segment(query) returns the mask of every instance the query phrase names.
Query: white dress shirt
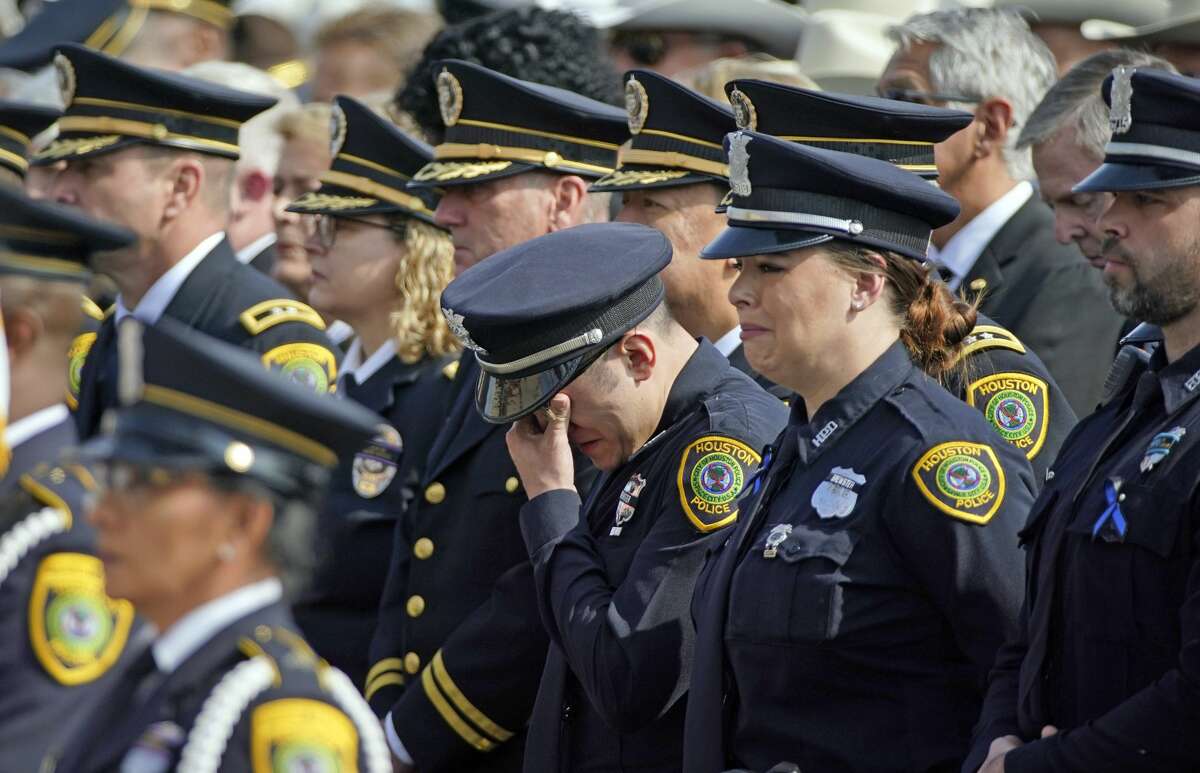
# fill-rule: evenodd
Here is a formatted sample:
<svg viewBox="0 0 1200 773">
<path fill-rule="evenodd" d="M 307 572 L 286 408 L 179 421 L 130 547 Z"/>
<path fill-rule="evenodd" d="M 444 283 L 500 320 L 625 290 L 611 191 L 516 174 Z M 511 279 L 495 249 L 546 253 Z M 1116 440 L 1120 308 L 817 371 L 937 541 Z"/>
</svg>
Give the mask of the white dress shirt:
<svg viewBox="0 0 1200 773">
<path fill-rule="evenodd" d="M 4 431 L 4 439 L 9 449 L 13 449 L 42 432 L 53 427 L 66 420 L 69 416 L 68 407 L 63 403 L 57 403 L 10 423 Z"/>
<path fill-rule="evenodd" d="M 153 324 L 158 321 L 185 281 L 200 263 L 225 237 L 225 232 L 217 232 L 204 239 L 190 252 L 152 284 L 133 311 L 126 308 L 120 295 L 116 299 L 115 323 L 120 323 L 124 317 L 131 316 L 146 324 Z"/>
<path fill-rule="evenodd" d="M 164 674 L 170 674 L 224 629 L 237 620 L 253 612 L 266 607 L 282 599 L 282 583 L 273 577 L 241 587 L 232 592 L 206 603 L 190 611 L 155 639 L 152 645 L 152 654 L 159 671 Z"/>
<path fill-rule="evenodd" d="M 236 259 L 243 264 L 249 264 L 261 253 L 268 248 L 276 243 L 277 239 L 276 233 L 270 232 L 256 240 L 246 247 L 236 252 Z"/>
<path fill-rule="evenodd" d="M 364 361 L 362 357 L 363 353 L 361 339 L 356 337 L 350 345 L 343 360 L 342 367 L 339 377 L 339 394 L 341 394 L 340 387 L 346 377 L 350 375 L 354 376 L 357 384 L 362 385 L 372 376 L 376 373 L 396 355 L 395 343 L 393 339 L 389 339 Z"/>
<path fill-rule="evenodd" d="M 957 290 L 965 278 L 970 272 L 984 250 L 998 232 L 1033 195 L 1033 186 L 1028 182 L 1022 181 L 990 205 L 952 236 L 945 246 L 940 249 L 930 245 L 929 261 L 952 272 L 953 276 L 947 283 L 952 290 Z"/>
<path fill-rule="evenodd" d="M 740 324 L 729 331 L 716 341 L 713 342 L 714 347 L 723 355 L 727 358 L 736 350 L 741 343 L 740 335 L 741 331 Z"/>
</svg>

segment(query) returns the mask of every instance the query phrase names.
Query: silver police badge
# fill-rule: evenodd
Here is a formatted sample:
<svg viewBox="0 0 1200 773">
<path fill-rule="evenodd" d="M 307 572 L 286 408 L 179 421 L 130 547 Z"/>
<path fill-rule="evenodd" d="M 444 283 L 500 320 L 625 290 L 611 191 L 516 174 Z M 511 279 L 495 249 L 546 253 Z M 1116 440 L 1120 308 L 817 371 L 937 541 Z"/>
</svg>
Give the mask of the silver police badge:
<svg viewBox="0 0 1200 773">
<path fill-rule="evenodd" d="M 464 324 L 464 316 L 453 312 L 453 310 L 443 307 L 441 310 L 447 322 L 448 327 L 458 340 L 467 348 L 486 356 L 488 352 L 473 341 L 469 333 Z"/>
<path fill-rule="evenodd" d="M 642 131 L 648 116 L 649 108 L 649 99 L 645 87 L 631 75 L 625 86 L 625 105 L 627 113 L 627 121 L 631 134 L 635 135 Z"/>
<path fill-rule="evenodd" d="M 784 523 L 775 525 L 768 534 L 763 552 L 763 558 L 768 559 L 772 559 L 777 556 L 779 547 L 787 538 L 793 530 L 793 525 Z"/>
<path fill-rule="evenodd" d="M 752 191 L 748 166 L 749 160 L 748 145 L 753 137 L 742 132 L 737 132 L 729 136 L 730 187 L 734 194 L 744 197 L 749 196 Z"/>
<path fill-rule="evenodd" d="M 1119 66 L 1113 70 L 1113 80 L 1110 93 L 1110 111 L 1109 122 L 1111 131 L 1115 134 L 1121 134 L 1127 132 L 1132 126 L 1131 103 L 1133 94 L 1132 81 L 1132 76 L 1136 68 L 1124 66 Z"/>
<path fill-rule="evenodd" d="M 810 502 L 821 519 L 844 518 L 850 515 L 856 504 L 858 496 L 856 487 L 865 485 L 866 477 L 858 474 L 851 468 L 834 467 L 827 478 L 813 492 Z"/>
<path fill-rule="evenodd" d="M 749 97 L 735 87 L 728 95 L 738 129 L 755 130 L 757 126 L 757 115 L 755 107 Z"/>
<path fill-rule="evenodd" d="M 356 454 L 352 464 L 352 480 L 354 489 L 361 497 L 369 499 L 377 497 L 385 490 L 395 477 L 398 467 L 398 461 L 403 449 L 402 439 L 398 431 L 390 425 L 380 424 L 377 428 L 377 433 L 366 449 Z"/>
<path fill-rule="evenodd" d="M 645 477 L 638 472 L 630 478 L 620 494 L 615 515 L 614 523 L 609 532 L 610 536 L 618 536 L 622 533 L 623 525 L 629 521 L 635 513 L 638 497 L 647 484 Z"/>
<path fill-rule="evenodd" d="M 459 81 L 451 72 L 444 68 L 437 76 L 435 81 L 440 112 L 445 126 L 449 127 L 456 124 L 461 114 L 464 99 L 463 90 Z"/>
</svg>

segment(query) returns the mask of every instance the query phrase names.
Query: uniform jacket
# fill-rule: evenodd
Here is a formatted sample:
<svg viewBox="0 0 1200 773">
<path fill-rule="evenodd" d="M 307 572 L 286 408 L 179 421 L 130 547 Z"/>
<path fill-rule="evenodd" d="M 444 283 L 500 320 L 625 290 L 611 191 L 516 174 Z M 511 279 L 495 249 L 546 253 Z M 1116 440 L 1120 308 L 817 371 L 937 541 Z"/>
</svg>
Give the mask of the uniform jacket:
<svg viewBox="0 0 1200 773">
<path fill-rule="evenodd" d="M 1078 415 L 1090 413 L 1099 401 L 1113 351 L 1124 320 L 1110 307 L 1106 290 L 1097 272 L 1084 261 L 1074 246 L 1058 244 L 1054 238 L 1052 213 L 1033 195 L 992 238 L 961 285 L 974 291 L 983 282 L 983 299 L 980 311 L 1010 331 L 1041 358 Z"/>
<path fill-rule="evenodd" d="M 707 545 L 737 518 L 735 499 L 762 459 L 758 453 L 786 424 L 786 407 L 730 364 L 716 349 L 703 340 L 671 388 L 661 421 L 651 440 L 621 467 L 600 477 L 585 507 L 575 491 L 551 491 L 532 500 L 522 509 L 521 524 L 533 566 L 540 615 L 552 641 L 540 685 L 527 743 L 525 771 L 679 771 L 684 702 L 692 660 L 694 636 L 690 610 L 692 591 Z"/>
<path fill-rule="evenodd" d="M 191 272 L 163 313 L 203 333 L 262 354 L 265 364 L 279 367 L 294 378 L 308 380 L 319 392 L 328 389 L 336 375 L 335 349 L 323 332 L 324 324 L 311 308 L 293 299 L 281 285 L 251 267 L 238 262 L 227 240 L 222 240 Z M 109 314 L 102 324 L 82 366 L 76 422 L 81 440 L 96 434 L 104 410 L 116 404 L 117 368 L 115 314 Z"/>
<path fill-rule="evenodd" d="M 428 449 L 445 416 L 451 360 L 443 357 L 407 365 L 396 355 L 360 385 L 351 374 L 343 377 L 339 390 L 341 398 L 354 400 L 380 415 L 382 425 L 378 437 L 386 446 L 373 447 L 342 463 L 335 472 L 319 521 L 318 565 L 310 585 L 293 606 L 293 612 L 307 639 L 319 655 L 347 674 L 361 690 L 365 688 L 368 654 L 390 561 L 396 524 L 418 493 Z"/>
<path fill-rule="evenodd" d="M 64 738 L 110 686 L 129 659 L 127 644 L 140 628 L 130 603 L 106 597 L 102 565 L 95 555 L 94 532 L 85 520 L 85 499 L 95 487 L 91 474 L 81 467 L 48 466 L 36 476 L 27 475 L 0 500 L 0 685 L 0 771 L 36 771 L 46 750 Z"/>
<path fill-rule="evenodd" d="M 174 770 L 181 758 L 216 751 L 218 763 L 209 769 L 228 772 L 296 769 L 390 771 L 385 742 L 369 710 L 348 679 L 321 663 L 297 633 L 284 604 L 275 603 L 241 618 L 222 630 L 170 674 L 145 677 L 137 666 L 153 662 L 146 650 L 124 673 L 61 753 L 53 755 L 51 770 L 91 773 L 119 770 L 128 755 L 157 763 L 138 770 Z M 197 739 L 209 734 L 230 738 L 224 748 L 210 740 L 191 743 L 191 734 L 198 726 Z"/>
<path fill-rule="evenodd" d="M 248 262 L 248 265 L 266 275 L 270 276 L 277 257 L 277 251 L 274 241 Z"/>
<path fill-rule="evenodd" d="M 1022 535 L 1028 556 L 1028 584 L 1018 637 L 999 655 L 968 766 L 982 759 L 992 738 L 1012 733 L 1030 743 L 1006 756 L 1006 771 L 1193 771 L 1200 768 L 1200 736 L 1194 730 L 1200 704 L 1200 662 L 1197 655 L 1200 632 L 1197 518 L 1200 498 L 1200 346 L 1168 366 L 1160 348 L 1153 356 L 1138 354 L 1138 362 L 1112 400 L 1077 426 L 1055 463 Z M 1037 741 L 1045 724 L 1060 727 L 1060 734 Z"/>
<path fill-rule="evenodd" d="M 30 437 L 12 449 L 12 453 L 8 468 L 0 482 L 0 502 L 19 488 L 18 483 L 23 476 L 33 471 L 39 464 L 55 461 L 63 450 L 74 445 L 77 439 L 74 421 L 69 416 L 62 421 Z"/>
<path fill-rule="evenodd" d="M 710 773 L 740 766 L 761 771 L 784 759 L 821 773 L 956 770 L 967 750 L 973 708 L 980 704 L 988 668 L 1006 633 L 1014 631 L 1022 585 L 1022 560 L 1014 541 L 1033 497 L 1032 473 L 1024 456 L 998 438 L 976 413 L 923 375 L 898 342 L 809 419 L 802 402 L 793 406 L 792 420 L 740 503 L 741 517 L 726 542 L 716 546 L 696 589 L 697 644 L 685 725 L 683 770 Z"/>
</svg>

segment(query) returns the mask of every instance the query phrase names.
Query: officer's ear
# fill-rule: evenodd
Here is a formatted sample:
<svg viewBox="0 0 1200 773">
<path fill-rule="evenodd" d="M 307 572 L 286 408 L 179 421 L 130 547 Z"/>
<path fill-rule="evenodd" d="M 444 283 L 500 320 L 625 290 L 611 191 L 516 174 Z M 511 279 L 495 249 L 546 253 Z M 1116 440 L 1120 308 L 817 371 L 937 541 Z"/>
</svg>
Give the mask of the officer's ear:
<svg viewBox="0 0 1200 773">
<path fill-rule="evenodd" d="M 267 556 L 267 546 L 269 535 L 275 516 L 275 508 L 269 499 L 246 492 L 235 492 L 230 494 L 233 523 L 232 535 L 233 543 L 238 551 L 245 551 L 247 556 Z"/>
<path fill-rule="evenodd" d="M 977 131 L 975 147 L 975 157 L 979 158 L 1001 154 L 1006 145 L 1009 131 L 1013 128 L 1013 106 L 1008 100 L 996 96 L 985 100 L 976 107 L 975 114 Z"/>
<path fill-rule="evenodd" d="M 652 337 L 642 330 L 636 328 L 625 334 L 620 344 L 620 351 L 627 371 L 636 383 L 648 380 L 652 375 L 657 361 L 657 353 L 655 343 Z"/>
<path fill-rule="evenodd" d="M 580 223 L 586 206 L 588 183 L 582 178 L 575 175 L 556 175 L 550 190 L 552 194 L 549 223 L 551 232 L 565 229 Z"/>
<path fill-rule="evenodd" d="M 173 161 L 168 172 L 170 189 L 168 193 L 168 199 L 163 216 L 168 219 L 175 219 L 182 215 L 201 194 L 206 176 L 206 170 L 199 158 L 191 155 L 184 155 Z"/>
</svg>

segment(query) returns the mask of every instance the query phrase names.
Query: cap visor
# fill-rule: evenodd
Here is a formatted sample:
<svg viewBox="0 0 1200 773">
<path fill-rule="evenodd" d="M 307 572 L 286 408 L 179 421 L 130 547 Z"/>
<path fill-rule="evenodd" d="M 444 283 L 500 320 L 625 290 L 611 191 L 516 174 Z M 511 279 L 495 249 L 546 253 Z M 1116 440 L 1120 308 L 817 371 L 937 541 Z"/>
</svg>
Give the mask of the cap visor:
<svg viewBox="0 0 1200 773">
<path fill-rule="evenodd" d="M 114 140 L 114 135 L 95 136 L 91 135 L 83 136 L 68 134 L 59 136 L 44 149 L 34 154 L 29 163 L 33 166 L 42 166 L 51 165 L 61 160 L 74 160 L 118 151 L 136 144 L 148 144 L 139 138 L 120 135 Z"/>
<path fill-rule="evenodd" d="M 724 259 L 790 251 L 818 245 L 833 240 L 831 235 L 813 231 L 759 228 L 730 224 L 719 235 L 702 250 L 700 256 L 705 259 Z"/>
<path fill-rule="evenodd" d="M 519 162 L 496 160 L 468 160 L 457 160 L 437 161 L 429 163 L 416 174 L 423 179 L 412 179 L 405 186 L 410 189 L 435 188 L 475 184 L 508 177 L 544 167 Z"/>
<path fill-rule="evenodd" d="M 482 371 L 476 393 L 476 405 L 483 419 L 491 423 L 500 424 L 512 422 L 533 412 L 545 405 L 579 374 L 581 365 L 586 359 L 586 354 L 566 361 L 547 370 L 521 377 L 506 377 Z"/>
<path fill-rule="evenodd" d="M 676 169 L 620 169 L 601 178 L 589 186 L 589 192 L 619 192 L 631 190 L 674 187 L 699 183 L 707 183 L 727 187 L 727 180 L 719 177 Z"/>
<path fill-rule="evenodd" d="M 1200 184 L 1200 169 L 1162 164 L 1146 164 L 1106 162 L 1072 188 L 1073 192 L 1107 192 L 1157 189 L 1188 186 Z"/>
</svg>

